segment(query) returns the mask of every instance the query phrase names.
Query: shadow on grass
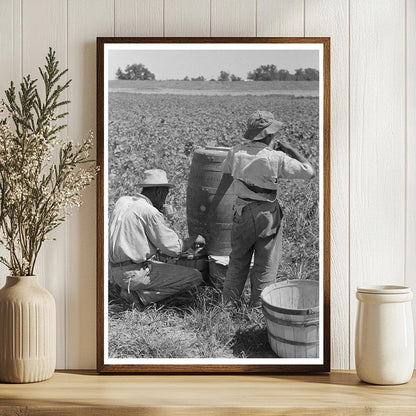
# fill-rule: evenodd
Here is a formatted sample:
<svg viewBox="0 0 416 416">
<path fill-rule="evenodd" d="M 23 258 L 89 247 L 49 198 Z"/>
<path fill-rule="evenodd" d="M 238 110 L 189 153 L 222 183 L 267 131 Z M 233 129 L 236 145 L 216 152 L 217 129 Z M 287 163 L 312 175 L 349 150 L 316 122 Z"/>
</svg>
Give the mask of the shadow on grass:
<svg viewBox="0 0 416 416">
<path fill-rule="evenodd" d="M 213 289 L 209 286 L 203 286 L 170 296 L 156 303 L 148 306 L 151 308 L 161 310 L 172 309 L 179 313 L 187 313 L 189 307 L 195 305 L 198 296 L 207 289 Z M 135 304 L 121 296 L 121 290 L 119 286 L 109 282 L 108 286 L 109 302 L 109 313 L 111 317 L 121 312 L 137 309 L 142 311 L 146 309 L 143 305 Z"/>
<path fill-rule="evenodd" d="M 233 355 L 238 357 L 249 358 L 278 358 L 271 349 L 269 345 L 266 328 L 249 328 L 237 331 L 234 337 L 233 350 Z"/>
<path fill-rule="evenodd" d="M 118 314 L 122 312 L 127 311 L 132 309 L 132 304 L 123 298 L 122 298 L 120 294 L 121 290 L 119 286 L 108 282 L 108 301 L 109 299 L 108 306 L 109 316 L 114 317 Z"/>
</svg>

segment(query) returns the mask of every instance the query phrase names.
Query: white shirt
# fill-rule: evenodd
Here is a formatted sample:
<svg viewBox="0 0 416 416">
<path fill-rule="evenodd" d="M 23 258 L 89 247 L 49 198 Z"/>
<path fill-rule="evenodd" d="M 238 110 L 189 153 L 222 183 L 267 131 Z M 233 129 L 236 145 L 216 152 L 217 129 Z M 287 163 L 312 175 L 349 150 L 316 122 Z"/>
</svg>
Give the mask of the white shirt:
<svg viewBox="0 0 416 416">
<path fill-rule="evenodd" d="M 182 251 L 182 241 L 176 233 L 167 224 L 162 214 L 156 209 L 148 198 L 140 194 L 136 196 L 124 196 L 117 200 L 109 222 L 109 259 L 111 263 L 120 263 L 130 260 L 137 263 L 145 261 L 155 254 L 157 247 L 163 253 L 170 256 L 178 256 Z"/>
<path fill-rule="evenodd" d="M 234 179 L 233 184 L 234 192 L 238 197 L 256 200 L 274 201 L 276 198 L 276 194 L 258 193 L 252 191 L 243 184 L 245 183 L 267 189 L 278 191 L 278 179 L 311 179 L 315 173 L 309 163 L 303 163 L 289 156 L 285 153 L 281 151 L 276 151 L 264 143 L 253 141 L 240 145 L 234 146 L 229 152 L 222 165 L 222 171 L 231 175 Z"/>
</svg>

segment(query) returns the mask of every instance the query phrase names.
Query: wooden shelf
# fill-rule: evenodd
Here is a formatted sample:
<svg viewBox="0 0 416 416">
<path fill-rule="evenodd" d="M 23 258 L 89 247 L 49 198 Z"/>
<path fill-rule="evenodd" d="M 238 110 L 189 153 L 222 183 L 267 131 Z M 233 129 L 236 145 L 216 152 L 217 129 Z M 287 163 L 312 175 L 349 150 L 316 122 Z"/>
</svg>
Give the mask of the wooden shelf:
<svg viewBox="0 0 416 416">
<path fill-rule="evenodd" d="M 212 415 L 216 414 L 240 416 L 247 415 L 321 415 L 360 415 L 369 414 L 390 416 L 395 415 L 416 415 L 416 374 L 408 384 L 396 386 L 377 386 L 361 383 L 354 372 L 335 372 L 319 375 L 301 375 L 233 376 L 215 375 L 193 376 L 98 375 L 92 371 L 58 371 L 51 379 L 41 383 L 20 385 L 8 384 L 0 384 L 0 415 L 107 415 L 175 415 L 179 416 L 194 415 Z"/>
</svg>

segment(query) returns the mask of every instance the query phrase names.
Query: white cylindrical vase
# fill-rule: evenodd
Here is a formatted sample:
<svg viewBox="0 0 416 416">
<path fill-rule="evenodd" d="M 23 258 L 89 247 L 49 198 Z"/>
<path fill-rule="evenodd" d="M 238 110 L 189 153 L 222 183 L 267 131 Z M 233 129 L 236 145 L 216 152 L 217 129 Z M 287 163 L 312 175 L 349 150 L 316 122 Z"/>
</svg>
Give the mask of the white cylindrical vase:
<svg viewBox="0 0 416 416">
<path fill-rule="evenodd" d="M 389 385 L 406 383 L 411 379 L 414 367 L 414 338 L 411 302 L 413 295 L 410 288 L 402 286 L 371 286 L 364 288 L 358 288 L 356 295 L 359 302 L 356 326 L 355 351 L 355 360 L 357 375 L 362 381 L 373 384 Z"/>
<path fill-rule="evenodd" d="M 0 291 L 0 382 L 23 383 L 36 382 L 48 379 L 53 375 L 56 363 L 56 322 L 55 301 L 52 295 L 38 284 L 38 278 L 34 276 L 24 276 L 20 277 L 8 276 L 5 285 Z"/>
</svg>

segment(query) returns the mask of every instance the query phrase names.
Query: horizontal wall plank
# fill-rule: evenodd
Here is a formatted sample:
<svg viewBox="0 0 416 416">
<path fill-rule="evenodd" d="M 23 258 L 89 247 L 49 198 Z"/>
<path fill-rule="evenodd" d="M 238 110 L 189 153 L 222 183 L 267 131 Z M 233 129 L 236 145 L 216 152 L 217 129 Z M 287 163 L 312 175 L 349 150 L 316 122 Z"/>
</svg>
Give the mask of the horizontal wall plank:
<svg viewBox="0 0 416 416">
<path fill-rule="evenodd" d="M 96 346 L 96 224 L 96 189 L 94 181 L 83 193 L 83 205 L 78 209 L 73 209 L 73 214 L 68 220 L 68 260 L 67 264 L 68 276 L 66 297 L 67 317 L 67 336 L 66 340 L 67 360 L 67 368 L 95 368 Z M 68 106 L 69 115 L 68 120 L 68 137 L 79 144 L 89 131 L 95 131 L 96 121 L 95 105 L 96 97 L 96 61 L 95 57 L 96 43 L 96 37 L 112 36 L 114 32 L 114 0 L 68 0 L 68 54 L 69 76 L 72 80 L 68 95 L 71 102 Z M 95 149 L 91 152 L 95 158 Z"/>
<path fill-rule="evenodd" d="M 114 12 L 115 30 L 115 36 L 144 37 L 148 37 L 152 36 L 156 37 L 163 36 L 163 0 L 115 0 Z"/>
<path fill-rule="evenodd" d="M 256 0 L 211 0 L 211 36 L 216 37 L 249 37 L 256 36 Z"/>
<path fill-rule="evenodd" d="M 348 84 L 349 76 L 349 70 L 348 3 L 343 0 L 338 0 L 330 2 L 323 0 L 306 0 L 305 9 L 305 36 L 330 36 L 332 45 L 331 52 L 331 367 L 337 369 L 349 369 L 349 221 L 349 104 L 348 100 L 349 92 Z"/>
<path fill-rule="evenodd" d="M 350 46 L 351 62 L 350 104 L 350 196 L 350 317 L 351 321 L 350 344 L 350 366 L 354 369 L 354 340 L 357 303 L 355 299 L 355 291 L 358 286 L 373 284 L 404 284 L 405 228 L 405 114 L 404 110 L 405 96 L 405 1 L 377 0 L 351 0 L 351 42 Z M 384 27 L 388 21 L 388 30 Z"/>
<path fill-rule="evenodd" d="M 193 37 L 206 37 L 210 36 L 210 0 L 165 0 L 164 5 L 164 33 L 166 37 Z"/>
</svg>

